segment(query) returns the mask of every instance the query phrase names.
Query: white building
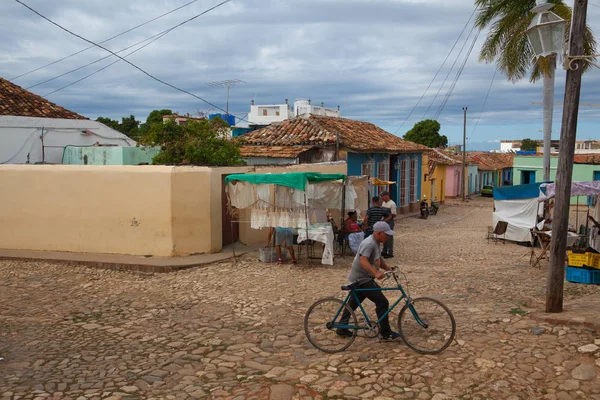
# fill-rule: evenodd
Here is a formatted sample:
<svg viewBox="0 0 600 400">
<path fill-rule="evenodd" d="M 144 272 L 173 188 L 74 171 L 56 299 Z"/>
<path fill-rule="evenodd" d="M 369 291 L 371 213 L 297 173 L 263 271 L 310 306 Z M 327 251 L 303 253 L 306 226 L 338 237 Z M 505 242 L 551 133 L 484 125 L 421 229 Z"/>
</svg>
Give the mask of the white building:
<svg viewBox="0 0 600 400">
<path fill-rule="evenodd" d="M 275 122 L 279 122 L 287 120 L 297 116 L 309 114 L 333 117 L 340 117 L 340 111 L 339 106 L 335 109 L 328 108 L 324 107 L 324 102 L 319 106 L 313 105 L 310 99 L 297 99 L 294 103 L 292 108 L 287 99 L 285 104 L 257 105 L 252 101 L 250 112 L 248 116 L 249 125 L 268 125 Z"/>
<path fill-rule="evenodd" d="M 135 146 L 136 142 L 119 132 L 99 122 L 90 120 L 74 112 L 67 110 L 4 79 L 0 78 L 0 164 L 45 163 L 62 163 L 63 149 L 68 146 L 120 146 L 124 147 Z"/>
</svg>

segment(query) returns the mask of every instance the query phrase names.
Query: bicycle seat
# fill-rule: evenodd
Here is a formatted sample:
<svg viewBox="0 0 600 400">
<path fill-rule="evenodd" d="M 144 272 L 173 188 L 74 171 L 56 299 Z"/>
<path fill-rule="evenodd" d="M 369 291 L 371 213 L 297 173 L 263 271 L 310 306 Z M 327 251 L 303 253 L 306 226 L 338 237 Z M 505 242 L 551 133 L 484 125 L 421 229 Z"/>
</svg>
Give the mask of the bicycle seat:
<svg viewBox="0 0 600 400">
<path fill-rule="evenodd" d="M 348 291 L 349 291 L 359 286 L 360 285 L 360 281 L 354 281 L 354 282 L 347 284 L 345 284 L 341 286 L 341 290 Z"/>
</svg>

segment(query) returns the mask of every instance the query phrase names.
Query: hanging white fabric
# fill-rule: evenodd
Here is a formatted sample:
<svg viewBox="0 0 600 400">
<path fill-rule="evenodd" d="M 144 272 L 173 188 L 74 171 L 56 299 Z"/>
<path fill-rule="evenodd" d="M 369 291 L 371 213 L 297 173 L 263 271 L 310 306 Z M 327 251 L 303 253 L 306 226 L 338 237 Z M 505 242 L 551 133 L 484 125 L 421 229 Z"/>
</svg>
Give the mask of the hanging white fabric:
<svg viewBox="0 0 600 400">
<path fill-rule="evenodd" d="M 257 199 L 255 191 L 255 185 L 248 182 L 239 181 L 235 185 L 230 182 L 227 187 L 232 207 L 239 209 L 243 209 L 247 208 L 251 206 L 255 203 Z"/>
<path fill-rule="evenodd" d="M 334 233 L 331 224 L 323 224 L 316 226 L 311 226 L 308 230 L 308 239 L 316 241 L 324 244 L 324 247 L 322 259 L 322 264 L 333 265 L 333 253 Z M 307 233 L 306 229 L 298 229 L 298 242 L 304 242 L 307 238 Z"/>
</svg>

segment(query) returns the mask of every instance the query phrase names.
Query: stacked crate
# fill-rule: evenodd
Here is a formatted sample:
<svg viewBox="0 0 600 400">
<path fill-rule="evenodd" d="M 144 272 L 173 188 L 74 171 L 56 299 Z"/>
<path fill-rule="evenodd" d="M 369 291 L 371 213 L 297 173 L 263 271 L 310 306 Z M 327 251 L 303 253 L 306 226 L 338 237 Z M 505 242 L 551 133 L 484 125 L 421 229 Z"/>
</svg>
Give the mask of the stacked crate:
<svg viewBox="0 0 600 400">
<path fill-rule="evenodd" d="M 600 284 L 600 254 L 588 252 L 582 253 L 575 253 L 571 251 L 568 251 L 568 265 L 566 269 L 566 280 L 570 282 L 589 284 Z"/>
</svg>

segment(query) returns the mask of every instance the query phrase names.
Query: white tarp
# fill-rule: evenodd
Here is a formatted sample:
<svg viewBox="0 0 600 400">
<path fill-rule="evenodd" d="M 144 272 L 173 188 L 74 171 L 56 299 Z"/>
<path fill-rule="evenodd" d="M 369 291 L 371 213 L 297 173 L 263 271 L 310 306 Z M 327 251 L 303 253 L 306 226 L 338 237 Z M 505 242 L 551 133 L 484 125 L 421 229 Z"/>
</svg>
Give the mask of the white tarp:
<svg viewBox="0 0 600 400">
<path fill-rule="evenodd" d="M 64 146 L 91 146 L 96 143 L 114 145 L 126 147 L 135 146 L 136 142 L 125 135 L 96 121 L 88 120 L 62 119 L 9 116 L 0 116 L 0 164 L 18 164 L 43 162 L 61 164 Z M 42 156 L 42 134 L 43 138 L 44 156 Z"/>
<path fill-rule="evenodd" d="M 493 228 L 500 221 L 508 222 L 508 225 L 505 237 L 508 240 L 519 242 L 527 242 L 531 240 L 530 230 L 536 225 L 539 208 L 544 206 L 538 202 L 537 196 L 536 198 L 507 200 L 494 200 L 495 211 L 493 214 Z"/>
</svg>

